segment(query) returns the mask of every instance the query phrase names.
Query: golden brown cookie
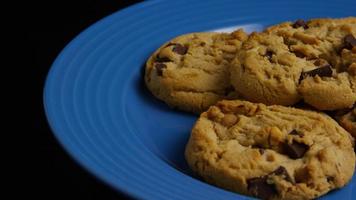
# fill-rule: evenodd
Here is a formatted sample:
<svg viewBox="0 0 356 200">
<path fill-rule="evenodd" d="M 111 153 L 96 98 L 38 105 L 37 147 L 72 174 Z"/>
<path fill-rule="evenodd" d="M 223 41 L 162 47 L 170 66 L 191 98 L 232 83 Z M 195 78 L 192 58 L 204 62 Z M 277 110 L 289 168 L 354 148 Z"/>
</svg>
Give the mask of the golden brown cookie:
<svg viewBox="0 0 356 200">
<path fill-rule="evenodd" d="M 341 57 L 347 52 L 351 52 L 354 45 L 355 45 L 352 38 L 356 33 L 356 17 L 349 17 L 347 18 L 339 18 L 333 19 L 329 18 L 317 19 L 313 19 L 306 22 L 302 20 L 298 20 L 295 22 L 287 22 L 272 26 L 266 29 L 265 32 L 271 34 L 275 34 L 283 37 L 285 42 L 293 53 L 300 57 L 304 57 L 307 59 L 317 59 L 319 58 L 324 59 L 330 63 L 338 71 L 343 71 L 350 65 L 352 60 L 355 60 L 355 54 L 352 59 L 350 54 L 348 54 L 349 58 L 345 54 L 343 60 Z"/>
<path fill-rule="evenodd" d="M 313 199 L 325 194 L 330 191 L 345 186 L 350 180 L 354 172 L 355 162 L 355 156 L 352 143 L 352 137 L 331 118 L 325 114 L 276 105 L 269 106 L 236 100 L 232 101 L 224 100 L 209 108 L 209 110 L 201 114 L 192 131 L 185 153 L 186 159 L 191 168 L 208 182 L 228 190 L 265 199 Z"/>
<path fill-rule="evenodd" d="M 298 87 L 298 91 L 304 100 L 306 102 L 320 110 L 335 110 L 345 108 L 350 108 L 354 103 L 356 99 L 355 80 L 356 75 L 355 71 L 356 65 L 356 17 L 350 17 L 338 19 L 315 19 L 305 22 L 302 20 L 298 20 L 294 23 L 288 22 L 268 28 L 266 32 L 270 34 L 275 34 L 283 37 L 285 43 L 291 51 L 297 56 L 308 60 L 312 60 L 323 69 L 328 69 L 326 66 L 332 67 L 333 73 L 323 73 L 324 77 L 309 74 L 307 78 L 303 79 Z M 329 95 L 331 91 L 334 95 Z"/>
<path fill-rule="evenodd" d="M 230 68 L 231 74 L 231 81 L 236 90 L 245 98 L 250 101 L 268 104 L 293 105 L 301 99 L 298 89 L 300 77 L 303 71 L 304 70 L 309 71 L 317 68 L 313 62 L 308 60 L 297 57 L 294 53 L 291 52 L 286 44 L 284 44 L 284 39 L 280 36 L 264 33 L 252 33 L 249 37 L 243 44 L 235 59 L 233 61 Z"/>
<path fill-rule="evenodd" d="M 160 47 L 148 60 L 146 64 L 145 81 L 148 88 L 156 97 L 162 100 L 172 107 L 182 110 L 197 113 L 204 111 L 211 105 L 222 99 L 237 98 L 238 96 L 231 85 L 229 79 L 229 63 L 239 49 L 241 44 L 247 37 L 246 33 L 241 30 L 238 30 L 231 33 L 194 33 L 183 35 L 173 39 Z"/>
<path fill-rule="evenodd" d="M 354 107 L 353 109 L 341 116 L 338 120 L 341 126 L 345 128 L 347 131 L 351 133 L 354 138 L 356 138 L 356 108 Z"/>
<path fill-rule="evenodd" d="M 288 22 L 268 28 L 264 33 L 252 33 L 242 46 L 231 66 L 231 78 L 232 84 L 239 93 L 248 100 L 268 104 L 292 105 L 302 99 L 307 103 L 320 110 L 335 110 L 352 107 L 356 100 L 356 46 L 356 41 L 354 37 L 356 36 L 356 17 L 352 17 L 341 19 L 318 19 L 307 22 L 299 20 L 296 23 Z"/>
</svg>

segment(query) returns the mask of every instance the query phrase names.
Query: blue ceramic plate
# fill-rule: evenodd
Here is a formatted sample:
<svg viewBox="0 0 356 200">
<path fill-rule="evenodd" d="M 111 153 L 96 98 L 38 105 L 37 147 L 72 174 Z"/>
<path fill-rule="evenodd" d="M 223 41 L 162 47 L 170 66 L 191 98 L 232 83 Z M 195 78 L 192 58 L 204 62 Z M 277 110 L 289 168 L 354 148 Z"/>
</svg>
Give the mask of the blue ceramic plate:
<svg viewBox="0 0 356 200">
<path fill-rule="evenodd" d="M 229 30 L 233 27 L 243 27 L 249 32 L 262 29 L 269 25 L 289 20 L 323 17 L 342 17 L 355 15 L 356 1 L 333 1 L 327 0 L 309 1 L 305 0 L 289 1 L 284 0 L 270 1 L 249 0 L 245 1 L 225 0 L 215 0 L 193 1 L 183 0 L 179 1 L 149 1 L 130 7 L 103 19 L 86 30 L 74 39 L 61 53 L 55 61 L 49 73 L 44 92 L 44 101 L 47 117 L 54 133 L 63 146 L 82 166 L 113 187 L 135 198 L 144 199 L 250 199 L 247 197 L 232 193 L 207 184 L 191 176 L 184 159 L 184 149 L 192 126 L 197 116 L 173 110 L 153 97 L 145 88 L 142 75 L 145 61 L 152 52 L 166 41 L 178 35 L 190 32 L 213 30 Z M 355 178 L 347 187 L 327 194 L 323 199 L 351 199 L 356 196 Z"/>
</svg>

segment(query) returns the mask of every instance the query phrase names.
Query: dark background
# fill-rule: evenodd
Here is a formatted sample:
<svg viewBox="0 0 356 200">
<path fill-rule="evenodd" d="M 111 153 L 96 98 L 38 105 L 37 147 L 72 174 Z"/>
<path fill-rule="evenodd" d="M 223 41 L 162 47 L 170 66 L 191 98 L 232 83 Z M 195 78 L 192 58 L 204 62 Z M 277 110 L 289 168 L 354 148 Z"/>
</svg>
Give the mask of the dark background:
<svg viewBox="0 0 356 200">
<path fill-rule="evenodd" d="M 30 142 L 26 141 L 31 147 L 23 152 L 21 158 L 21 162 L 26 164 L 29 170 L 23 173 L 30 176 L 16 180 L 25 186 L 30 192 L 23 190 L 16 190 L 16 193 L 24 193 L 28 198 L 33 196 L 36 199 L 129 199 L 126 197 L 98 180 L 75 162 L 64 150 L 55 139 L 48 125 L 45 117 L 43 108 L 42 95 L 44 83 L 47 73 L 52 63 L 58 54 L 75 36 L 95 22 L 110 14 L 140 1 L 116 0 L 110 0 L 64 1 L 54 0 L 52 1 L 44 1 L 37 4 L 31 1 L 28 5 L 23 4 L 22 14 L 20 32 L 27 45 L 19 48 L 25 55 L 19 61 L 26 61 L 21 65 L 24 73 L 22 74 L 26 77 L 21 94 L 26 101 L 31 103 L 31 105 L 27 105 L 25 109 L 29 109 L 31 131 L 26 130 L 26 134 L 30 134 Z M 25 136 L 23 140 L 28 140 Z"/>
</svg>

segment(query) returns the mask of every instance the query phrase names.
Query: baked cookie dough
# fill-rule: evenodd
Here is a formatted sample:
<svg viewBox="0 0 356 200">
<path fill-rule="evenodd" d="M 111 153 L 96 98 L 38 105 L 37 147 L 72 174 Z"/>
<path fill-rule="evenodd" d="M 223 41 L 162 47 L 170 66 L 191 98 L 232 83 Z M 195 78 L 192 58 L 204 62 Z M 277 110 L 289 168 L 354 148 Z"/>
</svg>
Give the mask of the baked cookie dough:
<svg viewBox="0 0 356 200">
<path fill-rule="evenodd" d="M 355 156 L 352 137 L 331 118 L 324 114 L 276 105 L 269 106 L 236 100 L 232 101 L 224 100 L 212 106 L 200 116 L 193 129 L 185 152 L 186 159 L 191 169 L 201 176 L 208 182 L 228 190 L 265 199 L 314 199 L 332 190 L 343 187 L 351 180 L 355 166 Z"/>
<path fill-rule="evenodd" d="M 314 19 L 307 22 L 300 20 L 293 23 L 288 22 L 268 28 L 266 32 L 282 36 L 289 49 L 299 57 L 309 60 L 316 60 L 317 64 L 324 69 L 326 65 L 333 69 L 333 73 L 325 74 L 325 77 L 319 76 L 320 77 L 311 76 L 300 82 L 298 90 L 305 101 L 320 110 L 333 110 L 345 108 L 350 108 L 354 103 L 356 99 L 355 81 L 356 73 L 356 38 L 356 17 L 350 17 L 338 19 Z M 329 95 L 331 91 L 334 95 Z"/>
<path fill-rule="evenodd" d="M 337 119 L 340 125 L 346 130 L 351 133 L 354 138 L 356 138 L 356 107 L 354 106 L 355 107 L 348 112 L 344 114 Z"/>
<path fill-rule="evenodd" d="M 172 107 L 182 110 L 197 113 L 204 111 L 211 105 L 222 99 L 235 99 L 239 96 L 231 85 L 229 79 L 229 65 L 242 43 L 248 37 L 242 28 L 231 33 L 194 33 L 183 35 L 173 39 L 160 47 L 148 60 L 146 64 L 145 79 L 146 85 L 153 95 L 162 100 Z"/>
<path fill-rule="evenodd" d="M 239 93 L 248 100 L 268 104 L 292 105 L 303 99 L 307 103 L 320 110 L 336 110 L 352 107 L 356 100 L 356 17 L 351 17 L 342 19 L 317 19 L 306 22 L 299 20 L 293 23 L 289 22 L 274 26 L 261 33 L 254 33 L 245 41 L 233 62 L 231 66 L 231 78 L 232 84 Z"/>
</svg>

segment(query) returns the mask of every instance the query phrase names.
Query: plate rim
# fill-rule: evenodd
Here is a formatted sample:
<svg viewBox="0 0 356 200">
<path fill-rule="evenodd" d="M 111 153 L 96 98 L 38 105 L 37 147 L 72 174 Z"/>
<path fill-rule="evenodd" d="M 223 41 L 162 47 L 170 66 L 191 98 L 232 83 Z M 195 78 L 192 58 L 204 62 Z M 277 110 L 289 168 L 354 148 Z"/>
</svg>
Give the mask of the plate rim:
<svg viewBox="0 0 356 200">
<path fill-rule="evenodd" d="M 46 120 L 49 125 L 50 129 L 57 141 L 64 150 L 70 157 L 74 161 L 80 166 L 87 172 L 92 175 L 98 180 L 104 183 L 113 189 L 119 191 L 124 194 L 131 197 L 136 198 L 145 198 L 137 193 L 135 193 L 128 189 L 123 187 L 119 187 L 102 174 L 97 171 L 80 158 L 76 156 L 73 152 L 74 151 L 60 136 L 64 135 L 59 134 L 51 114 L 50 109 L 49 100 L 50 80 L 55 72 L 54 66 L 58 65 L 57 63 L 64 55 L 67 51 L 72 46 L 74 41 L 80 40 L 83 35 L 102 24 L 103 24 L 110 18 L 117 15 L 118 13 L 133 12 L 142 8 L 146 6 L 158 3 L 168 3 L 168 1 L 160 0 L 152 0 L 150 1 L 145 1 L 134 4 L 130 6 L 117 11 L 101 19 L 90 25 L 78 34 L 71 40 L 67 44 L 61 51 L 55 59 L 50 68 L 45 79 L 45 82 L 43 90 L 43 99 L 42 97 L 46 118 Z M 237 195 L 236 198 L 240 198 Z"/>
</svg>

